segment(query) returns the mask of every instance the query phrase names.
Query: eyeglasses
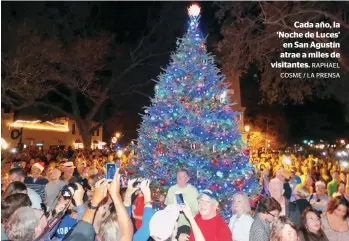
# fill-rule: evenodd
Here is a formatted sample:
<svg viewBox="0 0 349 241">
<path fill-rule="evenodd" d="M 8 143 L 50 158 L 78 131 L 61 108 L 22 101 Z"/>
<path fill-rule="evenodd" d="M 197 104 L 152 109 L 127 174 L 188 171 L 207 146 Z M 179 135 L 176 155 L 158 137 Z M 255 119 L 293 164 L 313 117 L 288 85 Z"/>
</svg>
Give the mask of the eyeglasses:
<svg viewBox="0 0 349 241">
<path fill-rule="evenodd" d="M 278 216 L 279 215 L 275 215 L 269 212 L 267 213 L 273 217 L 273 218 L 277 218 Z"/>
</svg>

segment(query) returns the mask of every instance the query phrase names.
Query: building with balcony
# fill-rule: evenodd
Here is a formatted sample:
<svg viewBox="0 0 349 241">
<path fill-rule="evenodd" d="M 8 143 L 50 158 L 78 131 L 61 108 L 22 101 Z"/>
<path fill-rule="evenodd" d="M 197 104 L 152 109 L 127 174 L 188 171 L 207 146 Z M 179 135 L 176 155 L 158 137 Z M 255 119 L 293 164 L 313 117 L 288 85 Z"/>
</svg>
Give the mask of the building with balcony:
<svg viewBox="0 0 349 241">
<path fill-rule="evenodd" d="M 13 148 L 17 147 L 21 137 L 24 148 L 33 147 L 38 147 L 39 149 L 46 150 L 50 148 L 65 148 L 69 146 L 75 149 L 83 148 L 83 142 L 76 124 L 75 121 L 68 118 L 57 118 L 50 121 L 44 121 L 31 119 L 23 117 L 18 117 L 14 118 L 14 113 L 4 113 L 2 108 L 1 123 L 1 137 L 8 144 L 8 148 Z M 102 142 L 102 136 L 103 130 L 101 126 L 91 134 L 91 148 L 95 149 L 98 148 L 102 148 L 105 143 Z M 93 123 L 91 127 L 96 125 L 99 123 Z"/>
</svg>

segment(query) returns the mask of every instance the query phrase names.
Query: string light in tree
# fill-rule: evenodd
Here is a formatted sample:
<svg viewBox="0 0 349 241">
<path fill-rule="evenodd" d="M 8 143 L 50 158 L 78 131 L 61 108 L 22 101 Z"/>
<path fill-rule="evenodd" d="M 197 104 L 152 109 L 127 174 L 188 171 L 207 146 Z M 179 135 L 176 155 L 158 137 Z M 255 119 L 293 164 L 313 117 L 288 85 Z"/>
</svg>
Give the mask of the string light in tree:
<svg viewBox="0 0 349 241">
<path fill-rule="evenodd" d="M 164 73 L 160 74 L 159 78 L 155 87 L 155 96 L 151 102 L 151 106 L 145 108 L 142 123 L 139 130 L 138 147 L 137 151 L 139 159 L 137 169 L 141 171 L 144 176 L 151 179 L 154 192 L 154 208 L 158 209 L 164 206 L 162 201 L 169 187 L 176 183 L 176 169 L 185 167 L 189 172 L 191 177 L 190 183 L 200 190 L 210 189 L 218 193 L 221 207 L 220 211 L 222 216 L 227 219 L 231 214 L 231 198 L 234 193 L 241 190 L 252 196 L 259 192 L 259 186 L 252 167 L 249 163 L 249 153 L 243 151 L 247 149 L 239 130 L 239 123 L 234 121 L 236 116 L 240 116 L 240 113 L 233 111 L 231 101 L 228 97 L 228 90 L 225 78 L 214 63 L 213 56 L 208 53 L 205 44 L 205 39 L 199 27 L 200 7 L 195 4 L 188 8 L 189 22 L 187 31 L 183 38 L 177 40 L 177 49 Z"/>
</svg>

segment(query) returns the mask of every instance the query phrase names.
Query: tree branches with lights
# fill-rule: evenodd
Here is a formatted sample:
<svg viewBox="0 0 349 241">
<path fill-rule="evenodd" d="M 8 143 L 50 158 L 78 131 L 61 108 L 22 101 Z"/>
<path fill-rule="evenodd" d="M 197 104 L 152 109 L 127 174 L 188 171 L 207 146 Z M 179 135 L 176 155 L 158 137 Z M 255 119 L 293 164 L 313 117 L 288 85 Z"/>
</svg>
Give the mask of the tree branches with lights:
<svg viewBox="0 0 349 241">
<path fill-rule="evenodd" d="M 138 160 L 139 170 L 152 181 L 154 186 L 155 206 L 159 208 L 163 207 L 162 198 L 166 193 L 168 187 L 174 184 L 176 177 L 176 169 L 183 167 L 189 170 L 191 178 L 191 183 L 200 190 L 209 189 L 219 194 L 222 215 L 226 218 L 231 214 L 230 205 L 232 195 L 238 191 L 243 191 L 253 196 L 260 190 L 254 175 L 253 167 L 249 165 L 249 155 L 245 153 L 247 146 L 243 141 L 234 118 L 241 114 L 232 110 L 232 104 L 227 94 L 228 88 L 224 77 L 214 63 L 213 56 L 207 52 L 205 41 L 199 28 L 200 10 L 196 4 L 189 9 L 190 20 L 188 30 L 184 37 L 177 41 L 177 51 L 172 54 L 170 63 L 158 79 L 155 89 L 155 95 L 150 106 L 145 109 L 138 139 Z"/>
</svg>

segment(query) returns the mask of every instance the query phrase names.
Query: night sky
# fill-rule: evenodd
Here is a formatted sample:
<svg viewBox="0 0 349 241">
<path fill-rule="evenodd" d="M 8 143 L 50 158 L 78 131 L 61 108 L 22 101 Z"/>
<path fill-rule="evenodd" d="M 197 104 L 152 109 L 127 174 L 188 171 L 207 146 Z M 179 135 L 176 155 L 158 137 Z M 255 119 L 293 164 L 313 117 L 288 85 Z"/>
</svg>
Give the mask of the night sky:
<svg viewBox="0 0 349 241">
<path fill-rule="evenodd" d="M 254 77 L 257 73 L 252 70 L 241 79 L 241 86 L 242 106 L 246 107 L 247 120 L 261 112 L 279 116 L 287 124 L 284 132 L 288 141 L 296 143 L 300 140 L 309 138 L 330 140 L 342 137 L 349 136 L 349 125 L 345 120 L 343 106 L 332 99 L 307 101 L 302 105 L 259 105 L 260 97 L 258 90 L 258 83 Z M 65 15 L 70 4 L 81 4 L 81 8 L 77 8 L 76 14 L 86 15 L 89 11 L 94 18 L 99 20 L 93 22 L 94 30 L 104 30 L 114 34 L 119 42 L 130 44 L 136 44 L 140 37 L 149 16 L 149 10 L 153 10 L 149 18 L 156 22 L 159 16 L 158 11 L 169 4 L 171 9 L 166 31 L 168 46 L 165 47 L 170 51 L 175 51 L 176 38 L 171 36 L 181 37 L 186 30 L 187 20 L 186 9 L 190 3 L 186 2 L 107 2 L 99 3 L 100 8 L 85 8 L 86 3 L 78 2 L 72 3 L 66 2 L 46 3 L 51 9 L 56 9 L 60 17 Z M 25 2 L 2 2 L 2 26 L 14 22 L 29 22 L 38 26 L 39 31 L 45 31 L 51 26 L 45 26 L 44 15 L 35 5 Z M 141 119 L 138 113 L 142 113 L 142 107 L 150 104 L 149 98 L 140 95 L 128 98 L 114 100 L 118 103 L 125 101 L 122 110 L 128 118 L 119 118 L 120 122 L 132 122 L 133 124 L 127 127 L 126 123 L 116 124 L 128 129 L 126 135 L 133 139 L 137 135 L 135 130 Z M 208 35 L 208 49 L 214 52 L 214 45 L 220 38 L 220 26 L 215 16 L 216 9 L 211 2 L 201 2 L 202 11 L 201 28 L 205 35 Z M 148 79 L 154 79 L 167 64 L 170 56 L 166 55 L 146 70 L 142 70 L 137 78 L 141 81 Z M 150 84 L 141 90 L 153 98 L 154 85 Z M 113 112 L 113 103 L 107 111 Z M 112 133 L 105 133 L 105 137 L 110 135 Z M 38 3 L 40 7 L 44 3 Z"/>
</svg>

